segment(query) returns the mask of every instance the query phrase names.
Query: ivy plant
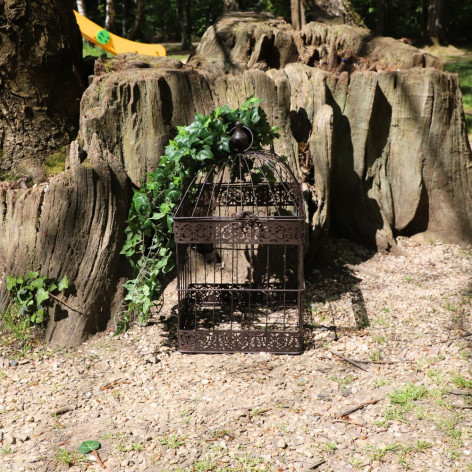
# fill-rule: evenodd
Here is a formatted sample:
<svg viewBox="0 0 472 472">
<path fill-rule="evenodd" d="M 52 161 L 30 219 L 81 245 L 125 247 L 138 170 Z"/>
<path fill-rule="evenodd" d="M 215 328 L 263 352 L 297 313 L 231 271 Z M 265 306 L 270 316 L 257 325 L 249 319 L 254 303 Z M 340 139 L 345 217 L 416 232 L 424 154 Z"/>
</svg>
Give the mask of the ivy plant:
<svg viewBox="0 0 472 472">
<path fill-rule="evenodd" d="M 8 276 L 6 282 L 12 303 L 17 307 L 17 315 L 20 321 L 29 325 L 39 325 L 47 321 L 45 315 L 47 307 L 51 297 L 54 293 L 58 293 L 68 288 L 68 280 L 65 275 L 59 282 L 42 275 L 35 271 L 31 271 L 25 276 L 20 275 L 16 277 Z"/>
<path fill-rule="evenodd" d="M 117 320 L 116 334 L 128 329 L 133 316 L 137 316 L 139 323 L 143 324 L 148 320 L 154 301 L 160 297 L 162 277 L 175 268 L 173 232 L 173 211 L 183 192 L 197 172 L 204 172 L 215 163 L 223 159 L 232 159 L 229 144 L 231 130 L 237 120 L 250 129 L 254 135 L 253 149 L 260 149 L 264 146 L 272 145 L 274 138 L 278 137 L 278 128 L 269 125 L 265 111 L 260 107 L 260 100 L 251 96 L 240 108 L 234 109 L 224 106 L 217 108 L 208 116 L 196 114 L 194 122 L 184 127 L 177 127 L 178 133 L 169 143 L 155 170 L 147 175 L 147 179 L 134 192 L 129 212 L 125 233 L 126 239 L 121 253 L 127 256 L 133 268 L 133 278 L 126 282 L 125 287 L 127 291 L 124 301 L 126 308 Z"/>
</svg>

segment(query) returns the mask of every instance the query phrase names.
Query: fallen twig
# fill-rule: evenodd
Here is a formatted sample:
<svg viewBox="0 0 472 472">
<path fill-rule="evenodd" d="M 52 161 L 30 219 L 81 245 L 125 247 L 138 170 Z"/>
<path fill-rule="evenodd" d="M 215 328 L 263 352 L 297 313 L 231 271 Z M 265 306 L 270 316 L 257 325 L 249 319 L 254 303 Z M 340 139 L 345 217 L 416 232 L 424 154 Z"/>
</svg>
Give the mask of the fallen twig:
<svg viewBox="0 0 472 472">
<path fill-rule="evenodd" d="M 447 391 L 448 394 L 457 395 L 472 396 L 472 391 L 468 391 L 456 390 L 455 389 L 453 390 Z"/>
<path fill-rule="evenodd" d="M 358 368 L 368 373 L 372 373 L 370 371 L 366 369 L 362 366 L 356 362 L 334 351 L 332 351 L 330 350 L 329 352 L 334 355 L 349 363 Z"/>
<path fill-rule="evenodd" d="M 103 391 L 114 388 L 115 387 L 122 384 L 128 384 L 131 382 L 124 380 L 118 379 L 112 382 L 111 382 L 100 388 L 100 391 Z"/>
<path fill-rule="evenodd" d="M 321 460 L 320 460 L 311 466 L 309 470 L 314 470 L 316 469 L 326 462 L 327 461 L 323 459 Z"/>
<path fill-rule="evenodd" d="M 354 362 L 362 363 L 379 364 L 387 364 L 385 365 L 400 363 L 411 363 L 416 361 L 406 359 L 402 360 L 381 361 L 367 360 L 363 360 L 353 359 Z"/>
<path fill-rule="evenodd" d="M 64 406 L 60 408 L 59 408 L 52 412 L 52 416 L 58 416 L 74 410 L 76 408 L 72 405 L 67 405 L 69 406 Z"/>
<path fill-rule="evenodd" d="M 101 459 L 97 451 L 96 450 L 92 450 L 92 452 L 96 459 L 98 464 L 104 469 L 106 469 L 106 467 L 102 460 Z"/>
<path fill-rule="evenodd" d="M 81 311 L 76 308 L 75 308 L 68 304 L 63 300 L 59 298 L 51 293 L 49 293 L 49 296 L 58 302 L 62 304 L 68 308 L 72 310 L 85 316 L 90 316 L 83 312 Z"/>
<path fill-rule="evenodd" d="M 328 303 L 328 307 L 332 320 L 334 328 L 333 333 L 334 331 L 334 340 L 337 341 L 338 341 L 339 338 L 337 332 L 337 327 L 336 327 L 334 314 L 331 305 L 331 303 Z"/>
<path fill-rule="evenodd" d="M 374 399 L 360 404 L 345 411 L 338 415 L 341 418 L 349 416 L 351 414 L 356 411 L 365 407 L 366 406 L 370 405 L 375 404 L 382 400 L 385 397 L 379 397 L 381 398 Z"/>
</svg>

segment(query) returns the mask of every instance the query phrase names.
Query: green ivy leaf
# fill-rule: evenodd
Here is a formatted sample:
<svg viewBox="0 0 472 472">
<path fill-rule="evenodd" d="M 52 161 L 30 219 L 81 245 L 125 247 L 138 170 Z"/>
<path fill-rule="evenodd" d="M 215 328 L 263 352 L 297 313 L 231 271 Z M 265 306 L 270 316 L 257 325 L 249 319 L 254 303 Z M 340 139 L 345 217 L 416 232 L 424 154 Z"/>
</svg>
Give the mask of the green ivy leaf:
<svg viewBox="0 0 472 472">
<path fill-rule="evenodd" d="M 133 196 L 133 204 L 137 211 L 139 212 L 141 208 L 147 206 L 148 203 L 146 198 L 145 195 L 137 191 L 136 190 Z"/>
<path fill-rule="evenodd" d="M 168 199 L 170 201 L 175 202 L 179 199 L 181 194 L 180 190 L 176 189 L 172 189 L 166 192 L 166 199 Z"/>
<path fill-rule="evenodd" d="M 49 298 L 49 292 L 42 288 L 39 288 L 36 293 L 36 304 L 38 307 L 42 305 L 43 302 Z"/>
<path fill-rule="evenodd" d="M 64 276 L 59 282 L 57 287 L 60 292 L 68 288 L 69 288 L 68 281 L 68 279 L 66 275 L 64 275 Z"/>
<path fill-rule="evenodd" d="M 83 454 L 87 454 L 93 451 L 93 450 L 97 450 L 100 449 L 101 445 L 98 441 L 85 441 L 79 446 L 78 451 Z"/>
<path fill-rule="evenodd" d="M 7 276 L 6 282 L 7 286 L 7 290 L 10 291 L 14 288 L 17 283 L 17 279 L 16 278 L 11 276 Z"/>
<path fill-rule="evenodd" d="M 35 314 L 36 315 L 34 320 L 32 319 L 33 322 L 37 324 L 41 324 L 44 320 L 44 309 L 38 309 Z"/>
<path fill-rule="evenodd" d="M 35 288 L 41 288 L 45 286 L 46 284 L 46 276 L 38 277 L 37 275 L 37 278 L 36 278 L 29 283 L 27 287 L 28 289 Z M 31 272 L 30 272 L 27 277 L 27 279 L 29 275 L 33 273 Z"/>
</svg>

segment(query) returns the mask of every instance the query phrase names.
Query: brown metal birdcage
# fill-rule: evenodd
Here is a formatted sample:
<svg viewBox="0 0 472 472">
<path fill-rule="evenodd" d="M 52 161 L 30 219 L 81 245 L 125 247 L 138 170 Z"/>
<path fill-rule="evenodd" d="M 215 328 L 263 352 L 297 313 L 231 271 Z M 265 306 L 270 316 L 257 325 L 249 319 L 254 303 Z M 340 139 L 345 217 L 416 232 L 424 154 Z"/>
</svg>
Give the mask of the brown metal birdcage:
<svg viewBox="0 0 472 472">
<path fill-rule="evenodd" d="M 180 351 L 197 353 L 250 352 L 299 353 L 303 348 L 302 294 L 304 290 L 303 269 L 303 250 L 305 213 L 300 185 L 286 163 L 274 153 L 266 151 L 242 152 L 213 166 L 209 171 L 198 173 L 179 202 L 174 217 L 174 235 L 176 244 L 178 281 L 178 346 Z"/>
</svg>

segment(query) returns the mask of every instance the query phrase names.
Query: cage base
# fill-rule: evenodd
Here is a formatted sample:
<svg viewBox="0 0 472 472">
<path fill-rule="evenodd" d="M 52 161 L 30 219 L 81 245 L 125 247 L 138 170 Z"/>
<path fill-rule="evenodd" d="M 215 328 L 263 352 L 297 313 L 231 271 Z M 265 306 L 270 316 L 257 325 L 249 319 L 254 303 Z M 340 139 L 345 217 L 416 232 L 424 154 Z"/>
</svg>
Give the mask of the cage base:
<svg viewBox="0 0 472 472">
<path fill-rule="evenodd" d="M 274 331 L 246 331 L 224 330 L 178 330 L 178 351 L 188 353 L 206 353 L 265 352 L 277 354 L 300 354 L 303 350 L 303 338 L 302 333 L 298 332 Z"/>
</svg>

